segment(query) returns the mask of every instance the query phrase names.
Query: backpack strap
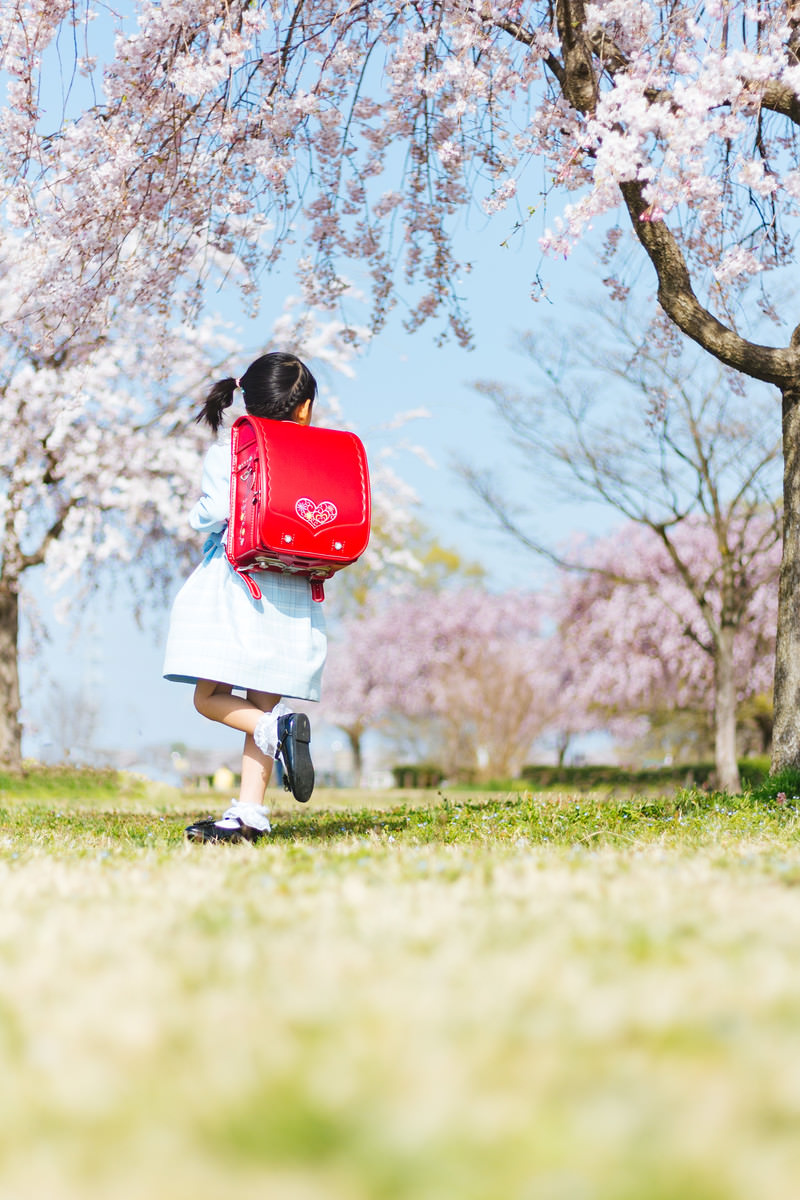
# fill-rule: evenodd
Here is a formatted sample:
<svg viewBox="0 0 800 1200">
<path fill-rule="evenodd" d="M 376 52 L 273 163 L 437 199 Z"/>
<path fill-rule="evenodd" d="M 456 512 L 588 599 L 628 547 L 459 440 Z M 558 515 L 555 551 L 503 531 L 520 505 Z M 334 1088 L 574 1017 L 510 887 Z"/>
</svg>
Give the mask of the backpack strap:
<svg viewBox="0 0 800 1200">
<path fill-rule="evenodd" d="M 253 599 L 258 600 L 262 598 L 262 592 L 258 585 L 249 574 L 242 570 L 228 559 L 229 563 L 238 576 L 241 578 L 247 587 Z"/>
</svg>

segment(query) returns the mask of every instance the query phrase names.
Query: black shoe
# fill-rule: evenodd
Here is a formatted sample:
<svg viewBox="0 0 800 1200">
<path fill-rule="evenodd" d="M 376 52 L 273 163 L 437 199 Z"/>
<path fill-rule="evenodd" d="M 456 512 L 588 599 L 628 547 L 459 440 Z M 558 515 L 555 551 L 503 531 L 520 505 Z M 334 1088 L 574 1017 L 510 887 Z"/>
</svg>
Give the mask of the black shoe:
<svg viewBox="0 0 800 1200">
<path fill-rule="evenodd" d="M 297 801 L 303 803 L 308 801 L 313 791 L 315 778 L 309 747 L 311 736 L 309 717 L 304 713 L 292 713 L 278 718 L 278 746 L 276 755 L 284 769 L 284 789 L 291 791 Z"/>
<path fill-rule="evenodd" d="M 269 830 L 259 830 L 243 824 L 238 818 L 228 818 L 223 821 L 210 818 L 196 822 L 186 827 L 185 834 L 188 840 L 195 842 L 215 843 L 228 842 L 237 843 L 243 841 L 255 842 Z"/>
</svg>

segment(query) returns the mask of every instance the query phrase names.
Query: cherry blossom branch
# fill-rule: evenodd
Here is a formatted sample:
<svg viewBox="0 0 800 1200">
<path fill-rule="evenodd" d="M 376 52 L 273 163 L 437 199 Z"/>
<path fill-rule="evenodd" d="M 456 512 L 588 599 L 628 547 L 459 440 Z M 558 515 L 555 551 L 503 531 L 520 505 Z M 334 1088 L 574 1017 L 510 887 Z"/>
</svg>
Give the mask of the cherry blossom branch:
<svg viewBox="0 0 800 1200">
<path fill-rule="evenodd" d="M 643 185 L 637 181 L 620 182 L 620 189 L 636 235 L 654 266 L 658 281 L 658 300 L 665 312 L 683 332 L 725 364 L 750 376 L 781 387 L 795 377 L 800 369 L 799 345 L 794 336 L 789 348 L 784 349 L 765 346 L 751 342 L 727 327 L 699 302 L 693 290 L 687 264 L 675 238 L 664 221 L 651 219 L 650 206 L 645 199 Z M 795 331 L 800 342 L 800 327 Z"/>
</svg>

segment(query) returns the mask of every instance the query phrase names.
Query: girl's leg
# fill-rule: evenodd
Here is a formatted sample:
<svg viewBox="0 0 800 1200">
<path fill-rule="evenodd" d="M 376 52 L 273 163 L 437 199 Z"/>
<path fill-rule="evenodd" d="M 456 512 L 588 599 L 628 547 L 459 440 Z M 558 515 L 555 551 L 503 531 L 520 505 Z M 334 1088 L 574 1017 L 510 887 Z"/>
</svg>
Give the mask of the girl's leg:
<svg viewBox="0 0 800 1200">
<path fill-rule="evenodd" d="M 256 744 L 251 733 L 246 733 L 242 756 L 240 802 L 262 805 L 264 801 L 264 796 L 274 765 L 274 759 L 263 754 Z M 257 709 L 259 717 L 265 712 L 271 712 L 281 698 L 271 694 L 247 690 L 247 701 Z"/>
<path fill-rule="evenodd" d="M 221 684 L 208 680 L 197 680 L 194 696 L 194 704 L 197 711 L 208 718 L 251 735 L 264 712 L 271 711 L 280 700 L 281 696 L 249 690 L 246 699 L 232 696 L 232 685 Z"/>
<path fill-rule="evenodd" d="M 274 760 L 270 755 L 276 751 L 281 721 L 285 721 L 281 738 L 281 757 L 291 791 L 299 802 L 305 802 L 310 798 L 314 785 L 314 770 L 309 751 L 310 727 L 307 715 L 292 713 L 275 694 L 248 689 L 245 698 L 234 697 L 232 686 L 209 680 L 197 680 L 194 699 L 196 710 L 208 718 L 245 733 L 242 761 L 240 798 L 219 821 L 202 821 L 186 828 L 187 836 L 196 841 L 239 839 L 239 830 L 243 827 L 257 831 L 256 837 L 270 828 L 263 802 Z"/>
<path fill-rule="evenodd" d="M 252 736 L 248 734 L 245 738 L 242 756 L 240 793 L 239 798 L 241 803 L 246 804 L 250 803 L 259 806 L 263 805 L 265 792 L 270 779 L 274 764 L 274 759 L 266 757 L 257 747 Z"/>
<path fill-rule="evenodd" d="M 274 760 L 264 755 L 256 745 L 252 735 L 258 722 L 265 712 L 271 712 L 280 701 L 280 696 L 248 689 L 246 699 L 233 696 L 231 686 L 200 679 L 195 687 L 194 705 L 201 715 L 246 733 L 242 758 L 240 800 L 243 804 L 263 805 L 265 791 L 272 771 Z"/>
</svg>

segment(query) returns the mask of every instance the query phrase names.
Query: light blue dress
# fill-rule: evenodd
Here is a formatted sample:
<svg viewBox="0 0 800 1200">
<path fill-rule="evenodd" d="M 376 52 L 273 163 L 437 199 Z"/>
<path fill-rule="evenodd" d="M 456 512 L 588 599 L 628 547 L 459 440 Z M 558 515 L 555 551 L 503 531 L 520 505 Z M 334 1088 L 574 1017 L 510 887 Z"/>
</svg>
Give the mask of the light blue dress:
<svg viewBox="0 0 800 1200">
<path fill-rule="evenodd" d="M 230 467 L 230 433 L 209 449 L 203 465 L 202 496 L 188 517 L 192 528 L 207 535 L 203 560 L 177 593 L 171 612 L 163 672 L 168 680 L 195 684 L 199 678 L 299 699 L 319 700 L 327 646 L 323 605 L 312 600 L 308 579 L 294 575 L 261 571 L 251 572 L 262 592 L 262 600 L 254 600 L 243 581 L 230 566 L 223 548 L 229 509 Z"/>
</svg>

